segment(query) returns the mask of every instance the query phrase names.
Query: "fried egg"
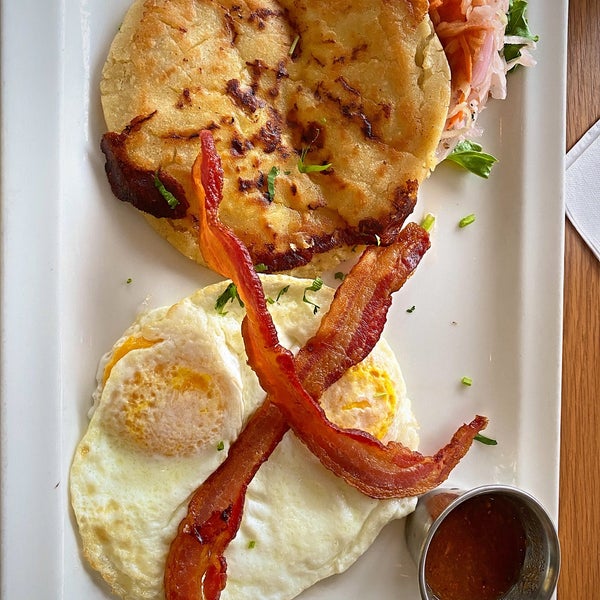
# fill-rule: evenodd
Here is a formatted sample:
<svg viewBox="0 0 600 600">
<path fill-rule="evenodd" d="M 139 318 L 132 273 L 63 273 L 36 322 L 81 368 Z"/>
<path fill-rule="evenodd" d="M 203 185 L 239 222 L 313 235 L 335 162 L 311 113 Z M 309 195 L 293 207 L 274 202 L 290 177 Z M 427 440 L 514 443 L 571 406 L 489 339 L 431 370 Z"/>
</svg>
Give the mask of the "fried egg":
<svg viewBox="0 0 600 600">
<path fill-rule="evenodd" d="M 265 396 L 246 360 L 240 326 L 245 311 L 235 299 L 218 312 L 214 306 L 228 284 L 224 282 L 203 289 L 167 308 L 154 309 L 140 316 L 101 361 L 89 426 L 75 452 L 70 474 L 70 495 L 86 560 L 107 581 L 116 595 L 132 600 L 164 598 L 163 578 L 166 556 L 193 491 L 225 460 L 229 447 Z M 243 519 L 239 532 L 226 551 L 228 578 L 222 599 L 261 598 L 275 600 L 290 599 L 319 580 L 348 568 L 368 547 L 388 521 L 403 517 L 414 508 L 415 499 L 374 500 L 355 490 L 324 467 L 290 431 L 248 487 Z M 385 441 L 394 439 L 414 449 L 418 444 L 417 429 L 399 367 L 390 347 L 382 340 L 363 362 L 352 368 L 321 397 L 328 418 L 342 426 L 363 429 Z M 312 282 L 279 275 L 261 276 L 271 312 L 282 343 L 295 352 L 316 332 L 320 320 L 314 304 L 326 312 L 334 293 L 328 287 L 309 293 L 312 305 L 303 300 Z"/>
</svg>

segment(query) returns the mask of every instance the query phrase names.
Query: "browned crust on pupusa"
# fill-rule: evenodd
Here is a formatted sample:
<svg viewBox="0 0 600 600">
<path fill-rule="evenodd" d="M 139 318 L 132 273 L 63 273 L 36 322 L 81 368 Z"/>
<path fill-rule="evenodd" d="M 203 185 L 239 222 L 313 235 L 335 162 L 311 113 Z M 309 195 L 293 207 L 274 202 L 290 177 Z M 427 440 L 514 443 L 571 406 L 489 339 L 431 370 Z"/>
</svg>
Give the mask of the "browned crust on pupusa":
<svg viewBox="0 0 600 600">
<path fill-rule="evenodd" d="M 332 266 L 358 244 L 388 243 L 413 209 L 419 184 L 435 165 L 435 152 L 446 116 L 449 94 L 449 74 L 446 59 L 428 18 L 426 1 L 332 0 L 327 2 L 256 0 L 137 0 L 129 11 L 111 47 L 101 82 L 102 104 L 109 131 L 102 140 L 108 177 L 115 195 L 142 210 L 153 227 L 184 254 L 202 264 L 197 245 L 197 201 L 191 190 L 190 168 L 199 150 L 198 131 L 211 128 L 224 167 L 224 195 L 219 217 L 246 243 L 255 263 L 264 263 L 270 271 L 291 270 L 310 263 L 316 269 Z M 296 165 L 303 149 L 308 149 L 305 161 L 311 165 L 332 165 L 321 172 L 301 173 Z M 154 184 L 156 176 L 180 203 L 170 209 Z M 277 167 L 274 198 L 268 194 L 268 173 Z"/>
</svg>

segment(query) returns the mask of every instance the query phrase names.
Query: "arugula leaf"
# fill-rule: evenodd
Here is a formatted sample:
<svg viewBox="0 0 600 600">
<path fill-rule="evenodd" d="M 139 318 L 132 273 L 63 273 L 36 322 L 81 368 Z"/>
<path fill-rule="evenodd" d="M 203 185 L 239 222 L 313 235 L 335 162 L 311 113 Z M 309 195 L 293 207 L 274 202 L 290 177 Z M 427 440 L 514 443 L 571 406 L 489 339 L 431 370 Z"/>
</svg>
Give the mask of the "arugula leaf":
<svg viewBox="0 0 600 600">
<path fill-rule="evenodd" d="M 510 0 L 508 14 L 507 12 L 508 21 L 505 33 L 506 36 L 515 36 L 522 37 L 535 42 L 539 41 L 539 36 L 531 33 L 527 19 L 525 15 L 527 7 L 527 0 Z M 520 50 L 525 44 L 505 44 L 503 52 L 506 62 L 516 59 L 520 56 Z"/>
<path fill-rule="evenodd" d="M 469 171 L 483 178 L 488 178 L 491 172 L 492 166 L 497 160 L 495 157 L 482 151 L 482 146 L 469 140 L 464 140 L 458 144 L 445 160 L 448 160 L 455 163 Z"/>
</svg>

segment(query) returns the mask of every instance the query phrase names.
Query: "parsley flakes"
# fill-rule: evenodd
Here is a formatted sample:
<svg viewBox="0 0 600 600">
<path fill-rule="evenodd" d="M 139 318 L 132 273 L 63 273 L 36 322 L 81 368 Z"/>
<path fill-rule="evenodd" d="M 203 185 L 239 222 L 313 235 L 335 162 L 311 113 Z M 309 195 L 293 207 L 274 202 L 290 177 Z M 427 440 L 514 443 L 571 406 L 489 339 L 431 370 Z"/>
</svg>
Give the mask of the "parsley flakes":
<svg viewBox="0 0 600 600">
<path fill-rule="evenodd" d="M 154 174 L 154 186 L 156 187 L 171 209 L 175 209 L 179 203 L 178 199 L 170 192 L 166 188 L 160 179 L 157 170 Z"/>
<path fill-rule="evenodd" d="M 245 307 L 241 299 L 238 294 L 236 285 L 234 283 L 230 283 L 225 290 L 217 299 L 215 303 L 215 309 L 217 313 L 222 315 L 226 315 L 228 313 L 224 309 L 228 302 L 232 302 L 237 299 L 241 308 Z"/>
<path fill-rule="evenodd" d="M 270 170 L 267 176 L 267 189 L 269 202 L 272 202 L 274 200 L 275 192 L 275 178 L 279 175 L 280 171 L 279 167 L 273 166 Z"/>
<path fill-rule="evenodd" d="M 305 288 L 303 296 L 303 301 L 309 305 L 313 306 L 313 313 L 315 316 L 320 308 L 320 306 L 306 297 L 306 293 L 310 291 L 317 292 L 321 289 L 323 285 L 323 281 L 320 277 L 316 277 L 313 281 L 311 285 Z"/>
</svg>

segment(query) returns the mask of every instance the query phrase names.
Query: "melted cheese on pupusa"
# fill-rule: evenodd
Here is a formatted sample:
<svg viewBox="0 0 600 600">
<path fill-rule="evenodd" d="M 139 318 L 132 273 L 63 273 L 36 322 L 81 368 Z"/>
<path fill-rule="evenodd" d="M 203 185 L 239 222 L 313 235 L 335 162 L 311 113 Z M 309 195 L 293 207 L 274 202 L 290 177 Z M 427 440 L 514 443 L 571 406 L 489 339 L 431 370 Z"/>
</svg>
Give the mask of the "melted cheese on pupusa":
<svg viewBox="0 0 600 600">
<path fill-rule="evenodd" d="M 129 599 L 164 598 L 163 571 L 168 549 L 194 490 L 217 468 L 249 417 L 265 396 L 247 362 L 239 327 L 245 311 L 235 301 L 226 305 L 224 315 L 215 310 L 215 301 L 226 288 L 226 282 L 205 288 L 169 308 L 155 309 L 138 318 L 100 364 L 93 412 L 88 429 L 76 450 L 70 476 L 71 496 L 85 557 L 119 596 Z M 248 598 L 289 599 L 318 580 L 346 569 L 367 549 L 386 522 L 405 515 L 414 508 L 414 499 L 379 501 L 364 496 L 325 469 L 290 432 L 249 485 L 241 529 L 227 550 L 228 582 L 222 594 L 223 600 Z M 381 340 L 371 355 L 323 394 L 322 403 L 329 418 L 342 426 L 362 428 L 385 440 L 396 439 L 415 449 L 417 443 L 416 426 L 396 359 L 386 343 Z M 296 352 L 317 329 L 320 318 L 302 298 L 311 281 L 281 276 L 262 276 L 267 297 L 278 300 L 269 305 L 282 343 Z M 325 288 L 309 295 L 326 311 L 334 292 Z"/>
</svg>

